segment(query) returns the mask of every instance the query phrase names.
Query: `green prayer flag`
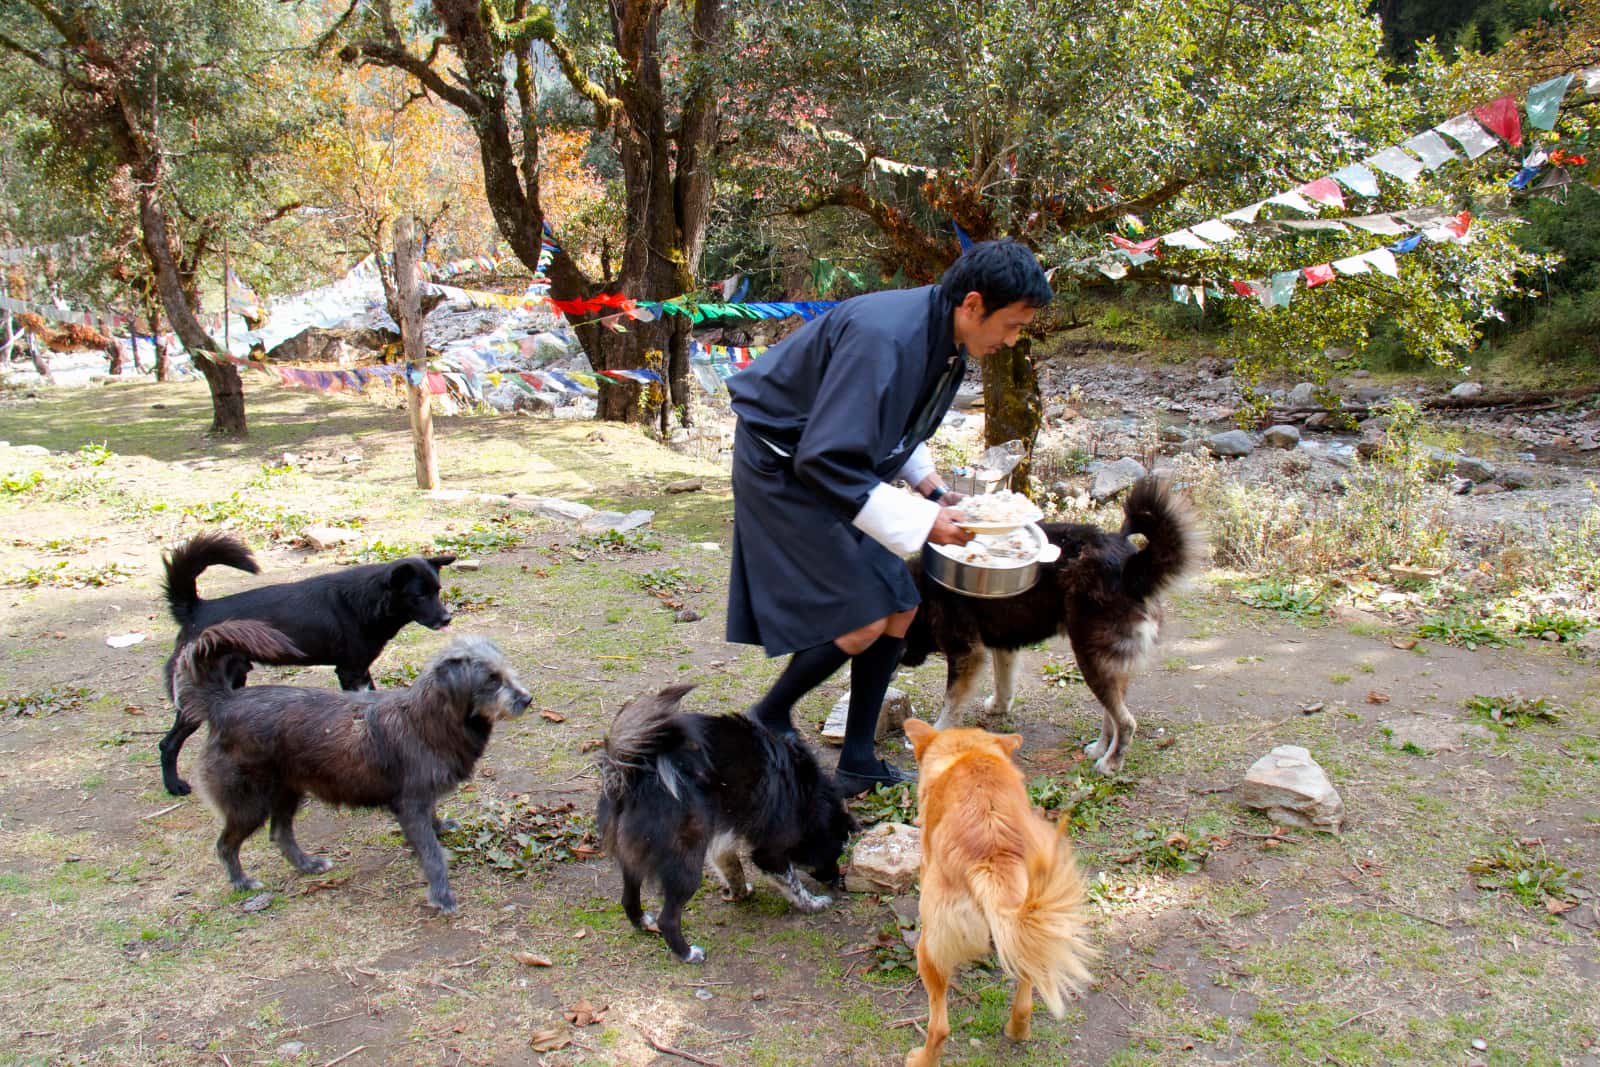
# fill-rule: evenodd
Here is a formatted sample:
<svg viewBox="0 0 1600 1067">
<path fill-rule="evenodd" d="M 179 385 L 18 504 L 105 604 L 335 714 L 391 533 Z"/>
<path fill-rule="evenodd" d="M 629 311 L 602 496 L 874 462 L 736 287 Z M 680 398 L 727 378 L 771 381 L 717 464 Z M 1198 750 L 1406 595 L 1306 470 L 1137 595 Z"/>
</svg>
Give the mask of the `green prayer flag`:
<svg viewBox="0 0 1600 1067">
<path fill-rule="evenodd" d="M 1528 92 L 1526 108 L 1529 125 L 1549 131 L 1554 128 L 1562 99 L 1573 81 L 1574 75 L 1569 73 L 1531 87 Z"/>
</svg>

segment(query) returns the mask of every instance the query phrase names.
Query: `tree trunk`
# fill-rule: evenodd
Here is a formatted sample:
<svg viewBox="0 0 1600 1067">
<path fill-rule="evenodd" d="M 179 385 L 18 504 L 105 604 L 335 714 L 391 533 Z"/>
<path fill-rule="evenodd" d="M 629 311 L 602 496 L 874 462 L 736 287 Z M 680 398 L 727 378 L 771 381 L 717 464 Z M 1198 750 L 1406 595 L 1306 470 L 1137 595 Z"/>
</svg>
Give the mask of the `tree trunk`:
<svg viewBox="0 0 1600 1067">
<path fill-rule="evenodd" d="M 1002 349 L 982 359 L 982 376 L 984 393 L 985 445 L 991 447 L 1016 439 L 1023 441 L 1024 454 L 1010 476 L 1010 489 L 1025 494 L 1029 486 L 1029 471 L 1037 434 L 1041 424 L 1042 408 L 1036 375 L 1031 359 L 1031 342 L 1024 337 L 1014 346 Z"/>
<path fill-rule="evenodd" d="M 407 365 L 408 408 L 414 449 L 417 485 L 426 491 L 438 486 L 437 464 L 434 452 L 431 407 L 426 389 L 426 354 L 417 267 L 417 250 L 414 240 L 412 219 L 405 214 L 394 222 L 394 273 L 403 351 Z"/>
<path fill-rule="evenodd" d="M 159 165 L 150 168 L 154 172 L 140 177 L 139 198 L 142 243 L 153 271 L 160 301 L 179 339 L 206 380 L 210 389 L 213 405 L 213 422 L 209 431 L 212 435 L 242 437 L 248 435 L 241 378 L 235 366 L 224 361 L 216 344 L 204 330 L 187 299 L 172 245 L 165 210 L 159 198 Z"/>
</svg>

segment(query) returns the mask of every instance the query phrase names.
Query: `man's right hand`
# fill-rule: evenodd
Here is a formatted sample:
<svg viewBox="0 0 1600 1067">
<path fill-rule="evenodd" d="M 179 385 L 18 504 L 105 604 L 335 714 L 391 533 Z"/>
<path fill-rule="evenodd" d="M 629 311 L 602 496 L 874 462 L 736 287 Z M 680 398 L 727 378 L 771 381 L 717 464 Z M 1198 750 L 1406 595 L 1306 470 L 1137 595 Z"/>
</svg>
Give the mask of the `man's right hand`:
<svg viewBox="0 0 1600 1067">
<path fill-rule="evenodd" d="M 928 541 L 933 544 L 964 545 L 973 539 L 973 533 L 957 525 L 958 521 L 964 520 L 965 516 L 959 507 L 942 507 L 928 537 Z"/>
</svg>

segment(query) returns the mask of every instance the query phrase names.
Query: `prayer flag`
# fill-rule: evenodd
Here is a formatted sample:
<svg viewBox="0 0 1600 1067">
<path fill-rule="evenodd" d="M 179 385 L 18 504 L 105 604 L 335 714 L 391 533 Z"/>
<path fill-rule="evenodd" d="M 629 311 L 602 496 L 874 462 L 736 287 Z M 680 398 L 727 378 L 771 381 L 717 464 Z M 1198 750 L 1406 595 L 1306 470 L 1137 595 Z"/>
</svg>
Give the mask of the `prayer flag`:
<svg viewBox="0 0 1600 1067">
<path fill-rule="evenodd" d="M 1518 107 L 1514 98 L 1509 94 L 1474 109 L 1473 113 L 1483 124 L 1513 147 L 1518 147 L 1523 142 Z"/>
</svg>

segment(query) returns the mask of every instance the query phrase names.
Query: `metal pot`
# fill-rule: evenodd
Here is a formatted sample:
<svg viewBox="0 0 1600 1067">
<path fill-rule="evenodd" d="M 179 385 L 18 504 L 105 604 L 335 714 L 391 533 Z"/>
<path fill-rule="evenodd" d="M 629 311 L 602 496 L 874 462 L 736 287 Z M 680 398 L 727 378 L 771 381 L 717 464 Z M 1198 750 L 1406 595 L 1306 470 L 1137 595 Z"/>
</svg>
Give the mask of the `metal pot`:
<svg viewBox="0 0 1600 1067">
<path fill-rule="evenodd" d="M 925 544 L 922 551 L 923 571 L 938 584 L 958 594 L 989 599 L 1015 596 L 1030 590 L 1037 582 L 1041 565 L 1053 562 L 1060 558 L 1060 547 L 1050 542 L 1036 523 L 1023 527 L 1035 540 L 1039 548 L 1031 560 L 1013 566 L 997 567 L 964 562 L 947 555 L 931 544 Z"/>
</svg>

